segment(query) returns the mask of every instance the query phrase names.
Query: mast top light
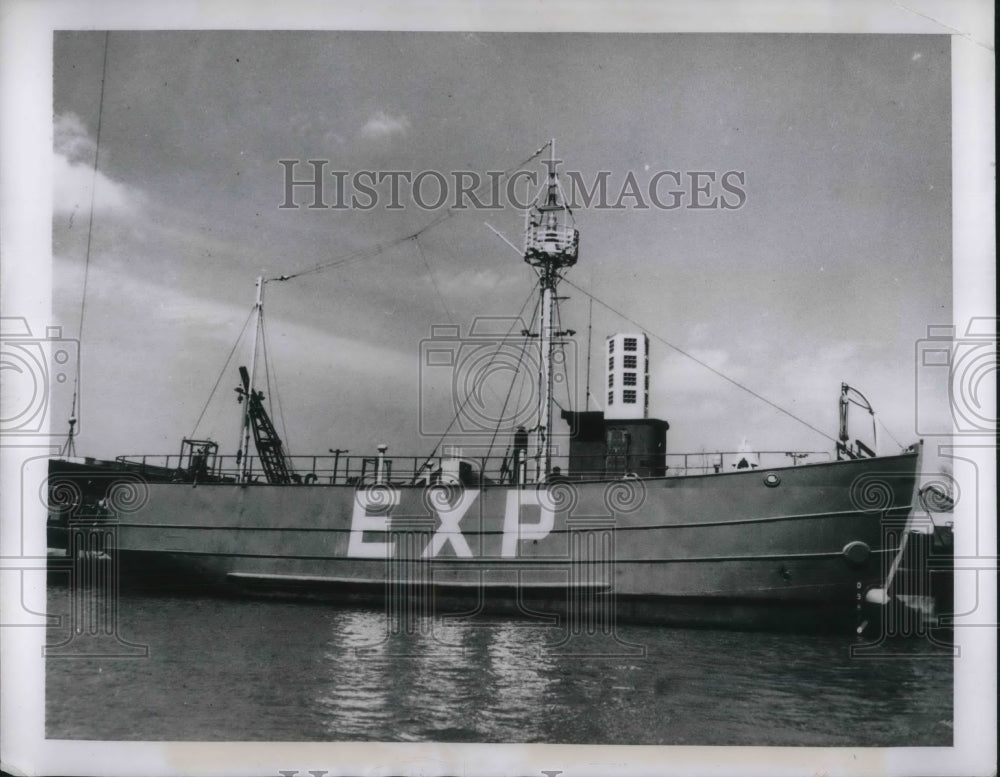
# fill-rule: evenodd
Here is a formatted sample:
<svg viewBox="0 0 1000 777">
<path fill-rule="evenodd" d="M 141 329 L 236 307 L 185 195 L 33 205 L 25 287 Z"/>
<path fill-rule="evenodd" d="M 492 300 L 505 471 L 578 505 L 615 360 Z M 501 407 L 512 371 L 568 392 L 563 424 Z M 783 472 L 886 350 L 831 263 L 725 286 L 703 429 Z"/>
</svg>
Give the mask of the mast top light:
<svg viewBox="0 0 1000 777">
<path fill-rule="evenodd" d="M 547 180 L 540 191 L 537 200 L 526 213 L 524 261 L 534 266 L 551 269 L 573 266 L 578 261 L 579 233 L 573 224 L 573 217 L 555 170 L 558 163 L 554 156 L 554 139 L 550 144 L 550 156 Z"/>
<path fill-rule="evenodd" d="M 575 265 L 578 257 L 579 231 L 572 227 L 559 225 L 543 225 L 530 223 L 526 234 L 525 261 L 535 266 L 546 265 L 554 265 L 558 267 L 566 267 Z"/>
</svg>

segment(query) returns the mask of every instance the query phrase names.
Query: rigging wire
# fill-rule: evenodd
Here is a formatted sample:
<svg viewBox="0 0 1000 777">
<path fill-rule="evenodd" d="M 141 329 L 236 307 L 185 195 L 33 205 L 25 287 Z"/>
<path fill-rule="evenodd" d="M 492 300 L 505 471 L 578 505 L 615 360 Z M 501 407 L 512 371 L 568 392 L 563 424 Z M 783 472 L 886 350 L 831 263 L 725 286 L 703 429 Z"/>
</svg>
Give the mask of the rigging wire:
<svg viewBox="0 0 1000 777">
<path fill-rule="evenodd" d="M 396 239 L 386 244 L 377 244 L 370 248 L 356 251 L 328 262 L 320 263 L 312 267 L 295 272 L 265 279 L 264 283 L 292 280 L 379 256 L 389 250 L 412 240 L 417 245 L 417 249 L 449 321 L 453 323 L 453 318 L 444 300 L 419 239 L 423 234 L 452 217 L 458 211 L 452 206 L 443 213 L 412 233 Z M 505 177 L 522 168 L 545 151 L 552 142 L 548 141 L 537 150 L 520 163 L 500 174 Z M 435 446 L 431 456 L 433 457 L 470 398 L 471 394 L 462 404 L 445 433 Z M 473 199 L 488 184 L 489 179 L 472 192 Z M 519 313 L 519 318 L 527 304 L 526 300 Z M 279 396 L 279 413 L 281 412 Z M 281 420 L 284 425 L 283 415 Z"/>
<path fill-rule="evenodd" d="M 414 241 L 438 295 L 442 299 L 439 288 L 430 269 L 428 260 L 419 241 L 421 235 L 454 215 L 456 209 L 450 208 L 441 215 L 414 232 L 384 245 L 377 245 L 371 249 L 355 252 L 339 259 L 288 275 L 282 275 L 268 280 L 285 281 L 377 256 L 392 248 L 410 240 Z M 649 331 L 652 337 L 682 355 L 690 359 L 714 374 L 827 439 L 835 442 L 833 437 L 781 406 L 675 345 L 654 332 Z M 611 312 L 647 332 L 645 327 L 621 311 L 569 280 L 562 278 L 571 286 L 587 296 L 591 302 L 596 301 Z M 505 175 L 522 168 L 547 149 L 552 141 L 548 141 L 523 162 L 507 171 Z M 431 456 L 435 454 L 447 434 L 454 425 L 468 401 L 470 397 L 466 397 L 445 433 L 435 446 Z M 590 355 L 588 347 L 587 401 L 591 396 L 589 391 L 590 375 L 589 363 Z M 451 315 L 445 306 L 445 311 L 451 321 Z M 561 186 L 557 180 L 557 186 L 562 194 Z"/>
<path fill-rule="evenodd" d="M 271 371 L 267 351 L 266 330 L 264 324 L 264 313 L 263 308 L 261 308 L 258 326 L 264 367 L 265 386 L 267 403 L 267 414 L 274 418 L 274 402 L 271 387 Z"/>
<path fill-rule="evenodd" d="M 561 361 L 562 363 L 563 379 L 566 391 L 566 397 L 567 405 L 572 407 L 572 398 L 568 370 L 568 361 L 566 357 L 565 342 L 561 340 L 558 344 L 562 357 Z M 557 327 L 557 331 L 561 332 L 565 332 L 561 319 L 561 308 L 559 304 L 558 297 L 555 297 L 554 304 Z M 558 401 L 555 397 L 553 391 L 553 401 L 561 411 L 567 410 Z"/>
<path fill-rule="evenodd" d="M 71 410 L 70 436 L 72 437 L 78 406 L 78 395 L 82 360 L 83 335 L 91 255 L 97 183 L 104 104 L 109 42 L 109 31 L 105 31 L 98 114 L 97 121 L 93 170 L 84 272 L 78 331 L 79 350 L 78 351 Z M 67 448 L 72 444 L 68 440 Z"/>
<path fill-rule="evenodd" d="M 232 360 L 233 355 L 243 338 L 256 307 L 252 307 L 237 337 L 221 371 L 196 422 L 190 437 L 194 438 L 208 408 Z"/>
<path fill-rule="evenodd" d="M 582 293 L 586 295 L 608 310 L 647 333 L 660 342 L 682 355 L 690 359 L 709 371 L 747 393 L 831 441 L 837 442 L 835 438 L 824 432 L 813 425 L 755 391 L 701 360 L 652 331 L 647 329 L 643 325 L 632 318 L 573 282 L 564 278 L 565 282 Z"/>
<path fill-rule="evenodd" d="M 264 325 L 262 309 L 261 314 L 261 338 L 265 370 L 265 376 L 268 394 L 269 411 L 271 416 L 275 417 L 274 406 L 275 402 L 278 410 L 277 416 L 282 430 L 281 440 L 286 457 L 291 455 L 290 445 L 283 410 L 283 406 L 280 398 L 279 381 L 276 368 L 272 364 L 268 356 L 267 339 L 267 330 Z M 274 375 L 274 385 L 272 391 L 271 380 L 272 371 Z"/>
<path fill-rule="evenodd" d="M 500 425 L 505 418 L 507 409 L 515 384 L 520 373 L 520 368 L 527 350 L 528 342 L 528 338 L 524 338 L 521 349 L 513 376 L 510 382 L 506 396 L 498 418 L 498 422 L 494 428 L 486 454 L 487 459 L 491 456 L 494 445 L 500 429 Z M 522 392 L 518 392 L 520 397 Z"/>
<path fill-rule="evenodd" d="M 421 259 L 450 322 L 453 318 L 445 303 L 419 238 L 426 232 L 455 215 L 455 208 L 448 208 L 445 212 L 415 231 L 385 244 L 378 244 L 368 249 L 363 249 L 324 263 L 292 273 L 269 278 L 265 282 L 286 281 L 321 272 L 379 256 L 389 250 L 411 240 L 416 244 Z M 665 339 L 654 332 L 650 332 L 652 337 L 682 355 L 690 359 L 714 374 L 829 440 L 835 439 L 803 419 Z M 571 286 L 587 296 L 590 301 L 591 316 L 589 326 L 592 330 L 592 307 L 594 300 L 613 313 L 644 331 L 649 331 L 632 318 L 573 282 L 562 278 Z M 448 427 L 436 443 L 429 458 L 433 457 L 471 399 L 469 394 L 463 401 Z M 522 162 L 506 171 L 504 175 L 519 170 L 546 150 L 551 145 L 550 140 Z M 590 348 L 588 348 L 587 389 L 586 402 L 590 401 Z M 513 380 L 503 406 L 505 413 L 513 388 Z M 491 452 L 499 429 L 499 424 L 494 431 L 490 446 Z M 568 391 L 568 369 L 564 359 L 563 369 L 566 374 Z M 557 178 L 556 183 L 561 195 L 566 198 Z M 518 315 L 519 319 L 527 305 L 527 299 Z M 516 320 L 507 334 L 508 337 L 516 324 Z M 483 184 L 473 192 L 474 195 L 482 189 Z M 571 219 L 576 220 L 570 210 Z M 559 316 L 558 304 L 555 311 Z"/>
<path fill-rule="evenodd" d="M 508 405 L 516 381 L 519 386 L 518 397 L 514 407 L 520 408 L 525 386 L 525 380 L 517 380 L 520 376 L 520 367 L 527 349 L 529 338 L 524 336 L 515 372 L 513 376 L 502 408 L 497 423 L 494 427 L 490 442 L 486 452 L 486 459 L 490 457 L 499 433 L 501 423 L 505 418 Z M 528 332 L 532 329 L 538 313 L 540 302 L 537 298 L 528 327 Z M 517 321 L 526 307 L 528 300 L 526 300 L 518 314 Z M 529 297 L 534 296 L 534 290 L 532 290 Z"/>
<path fill-rule="evenodd" d="M 469 392 L 461 403 L 448 426 L 438 439 L 427 459 L 432 459 L 436 454 L 441 445 L 463 412 L 465 407 L 473 397 L 473 392 Z M 522 305 L 518 314 L 512 322 L 510 328 L 504 337 L 509 337 L 520 319 L 523 312 L 534 295 L 534 289 L 532 289 Z M 492 363 L 492 357 L 491 360 L 487 365 L 488 368 Z M 499 352 L 494 351 L 494 356 Z"/>
<path fill-rule="evenodd" d="M 875 417 L 878 423 L 884 430 L 898 447 L 902 450 L 905 446 L 900 443 L 891 432 L 887 426 L 880 420 L 882 419 Z"/>
<path fill-rule="evenodd" d="M 445 212 L 410 234 L 403 236 L 383 245 L 378 243 L 373 248 L 359 250 L 342 257 L 291 273 L 269 278 L 264 282 L 277 281 L 286 281 L 321 272 L 365 259 L 373 258 L 392 248 L 411 240 L 415 240 L 431 229 L 447 220 L 457 213 L 463 212 L 453 207 L 449 207 Z M 552 141 L 549 141 L 523 161 L 503 172 L 500 177 L 506 177 L 524 167 L 547 149 Z M 490 182 L 485 181 L 471 193 L 473 198 Z"/>
<path fill-rule="evenodd" d="M 449 210 L 414 232 L 385 244 L 377 244 L 369 248 L 358 250 L 337 259 L 289 274 L 284 274 L 268 279 L 264 282 L 286 281 L 339 267 L 366 259 L 374 258 L 393 248 L 415 239 L 428 230 L 448 219 L 454 214 Z"/>
<path fill-rule="evenodd" d="M 416 245 L 429 277 L 440 302 L 441 306 L 445 313 L 450 324 L 454 324 L 454 318 L 451 313 L 437 283 L 429 264 L 426 254 L 418 238 L 413 238 L 413 241 Z M 487 389 L 496 398 L 496 394 L 491 385 L 487 385 Z"/>
<path fill-rule="evenodd" d="M 591 396 L 591 363 L 592 333 L 593 299 L 589 297 L 588 320 L 587 357 L 586 376 L 585 411 L 589 411 L 589 407 Z"/>
<path fill-rule="evenodd" d="M 441 305 L 447 316 L 449 323 L 454 324 L 454 319 L 446 303 L 431 269 L 427 257 L 417 236 L 412 238 L 416 246 Z"/>
<path fill-rule="evenodd" d="M 269 416 L 274 417 L 274 403 L 271 388 L 271 372 L 268 361 L 265 330 L 263 324 L 263 311 L 262 309 L 259 330 L 261 340 L 261 344 L 265 383 L 262 392 L 255 384 L 255 389 L 260 392 L 262 400 L 266 398 L 267 402 L 267 406 L 266 411 Z"/>
</svg>

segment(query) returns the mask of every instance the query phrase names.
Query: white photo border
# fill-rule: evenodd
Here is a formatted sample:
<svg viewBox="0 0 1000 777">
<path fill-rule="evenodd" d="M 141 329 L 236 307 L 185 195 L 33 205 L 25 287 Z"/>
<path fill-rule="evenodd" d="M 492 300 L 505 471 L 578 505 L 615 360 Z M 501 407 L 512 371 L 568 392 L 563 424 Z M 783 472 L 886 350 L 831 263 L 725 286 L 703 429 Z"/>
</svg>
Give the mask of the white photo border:
<svg viewBox="0 0 1000 777">
<path fill-rule="evenodd" d="M 0 5 L 0 94 L 2 98 L 2 190 L 0 222 L 3 316 L 22 316 L 43 329 L 51 317 L 51 152 L 53 31 L 75 29 L 338 29 L 423 30 L 864 33 L 946 34 L 952 36 L 954 293 L 954 321 L 960 326 L 974 316 L 995 316 L 994 46 L 992 5 L 986 2 L 835 3 L 813 0 L 682 2 L 667 3 L 538 1 L 462 2 L 455 0 L 376 2 L 338 6 L 300 0 L 277 5 L 216 0 L 185 0 L 168 4 L 121 2 L 5 2 Z M 487 758 L 477 745 L 347 743 L 131 743 L 46 740 L 44 730 L 44 628 L 5 628 L 2 637 L 2 733 L 4 769 L 13 773 L 132 775 L 140 774 L 277 775 L 281 769 L 328 769 L 330 774 L 542 774 L 545 769 L 568 775 L 849 775 L 986 774 L 996 769 L 996 628 L 996 562 L 995 449 L 987 445 L 961 454 L 975 460 L 982 475 L 978 548 L 957 537 L 956 558 L 983 559 L 983 572 L 956 576 L 956 600 L 979 602 L 985 627 L 954 629 L 961 656 L 955 666 L 954 746 L 950 748 L 746 748 L 514 745 L 489 745 Z M 44 517 L 21 539 L 8 508 L 3 510 L 2 556 L 5 575 L 18 568 L 17 558 L 44 558 Z M 5 446 L 2 451 L 3 506 L 7 508 L 25 456 L 39 453 Z M 21 591 L 3 586 L 3 612 L 19 608 Z M 20 575 L 26 586 L 44 581 L 44 574 Z"/>
</svg>

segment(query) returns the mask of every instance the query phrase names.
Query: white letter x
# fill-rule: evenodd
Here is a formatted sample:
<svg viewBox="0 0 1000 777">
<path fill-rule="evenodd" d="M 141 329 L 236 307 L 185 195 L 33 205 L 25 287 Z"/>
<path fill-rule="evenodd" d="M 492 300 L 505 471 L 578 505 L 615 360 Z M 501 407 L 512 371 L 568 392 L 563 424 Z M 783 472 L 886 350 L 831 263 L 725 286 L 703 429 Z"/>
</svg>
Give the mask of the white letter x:
<svg viewBox="0 0 1000 777">
<path fill-rule="evenodd" d="M 441 522 L 431 541 L 422 553 L 422 557 L 436 556 L 449 541 L 458 557 L 472 557 L 472 552 L 458 525 L 465 514 L 480 492 L 468 490 L 463 492 L 461 498 L 455 506 L 444 508 L 436 508 Z"/>
</svg>

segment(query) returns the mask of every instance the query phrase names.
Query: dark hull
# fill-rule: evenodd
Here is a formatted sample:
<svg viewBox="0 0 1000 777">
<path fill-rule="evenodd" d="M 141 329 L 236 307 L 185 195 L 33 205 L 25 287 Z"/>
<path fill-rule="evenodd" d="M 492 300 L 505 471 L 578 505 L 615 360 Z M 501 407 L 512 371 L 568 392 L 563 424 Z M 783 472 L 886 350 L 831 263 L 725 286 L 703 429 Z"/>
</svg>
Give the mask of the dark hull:
<svg viewBox="0 0 1000 777">
<path fill-rule="evenodd" d="M 718 475 L 560 484 L 541 489 L 492 486 L 432 491 L 403 485 L 365 489 L 325 485 L 293 486 L 156 483 L 130 475 L 91 471 L 91 486 L 104 478 L 112 491 L 126 481 L 128 493 L 111 494 L 109 516 L 68 515 L 63 522 L 77 546 L 89 535 L 112 555 L 123 584 L 139 583 L 156 588 L 312 597 L 350 603 L 387 604 L 395 610 L 454 615 L 496 611 L 600 625 L 618 620 L 694 625 L 803 629 L 840 628 L 859 621 L 865 591 L 882 585 L 903 533 L 911 529 L 918 453 L 890 457 Z"/>
</svg>

